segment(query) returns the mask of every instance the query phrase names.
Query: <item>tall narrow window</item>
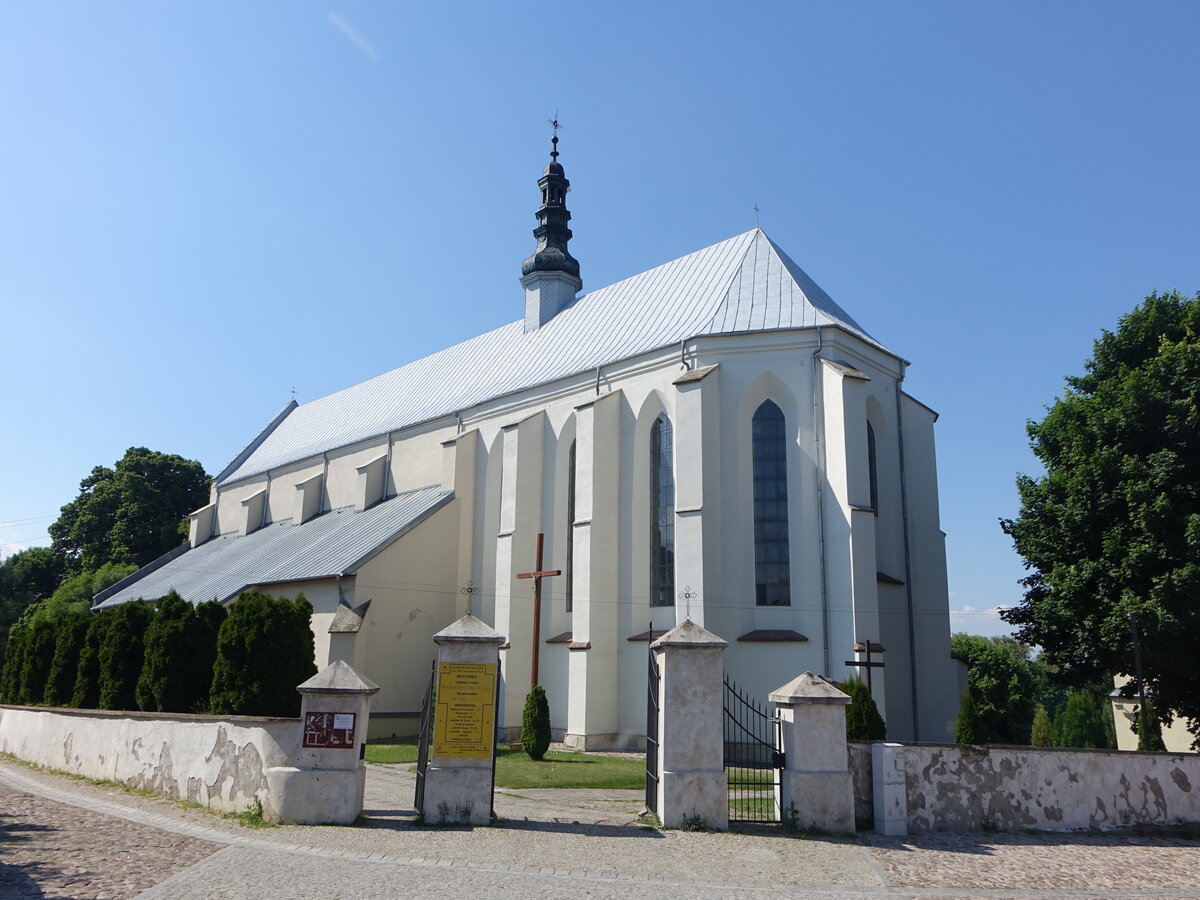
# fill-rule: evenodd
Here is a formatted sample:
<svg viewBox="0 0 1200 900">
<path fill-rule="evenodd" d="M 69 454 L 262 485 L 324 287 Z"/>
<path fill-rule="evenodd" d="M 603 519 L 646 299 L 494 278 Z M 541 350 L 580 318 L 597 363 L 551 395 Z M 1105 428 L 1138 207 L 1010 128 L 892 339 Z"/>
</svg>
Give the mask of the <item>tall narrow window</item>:
<svg viewBox="0 0 1200 900">
<path fill-rule="evenodd" d="M 868 421 L 867 426 L 867 440 L 869 480 L 870 503 L 875 515 L 878 516 L 879 505 L 878 500 L 878 482 L 876 448 L 876 440 L 874 430 Z"/>
<path fill-rule="evenodd" d="M 752 424 L 756 605 L 783 606 L 790 605 L 790 579 L 785 421 L 782 411 L 774 402 L 767 400 L 754 413 Z"/>
<path fill-rule="evenodd" d="M 573 541 L 576 498 L 576 442 L 572 441 L 569 451 L 568 462 L 567 502 L 566 519 L 566 562 L 564 583 L 565 595 L 565 612 L 573 612 Z"/>
<path fill-rule="evenodd" d="M 650 606 L 673 606 L 675 600 L 674 541 L 675 494 L 674 490 L 672 425 L 664 413 L 654 422 L 651 430 L 651 457 Z"/>
</svg>

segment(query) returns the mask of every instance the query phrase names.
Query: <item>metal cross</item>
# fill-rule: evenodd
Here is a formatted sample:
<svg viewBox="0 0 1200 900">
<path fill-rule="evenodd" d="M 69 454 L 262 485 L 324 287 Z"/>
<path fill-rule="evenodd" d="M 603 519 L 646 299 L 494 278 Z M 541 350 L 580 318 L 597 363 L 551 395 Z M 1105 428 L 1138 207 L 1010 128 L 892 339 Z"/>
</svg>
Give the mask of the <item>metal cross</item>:
<svg viewBox="0 0 1200 900">
<path fill-rule="evenodd" d="M 558 141 L 557 132 L 561 126 L 558 120 L 558 112 L 556 108 L 554 116 L 549 122 L 552 126 L 553 130 L 552 143 L 552 152 L 551 154 L 552 160 L 556 162 L 559 155 L 557 148 Z"/>
<path fill-rule="evenodd" d="M 845 661 L 845 665 L 853 667 L 865 668 L 868 693 L 872 691 L 872 669 L 886 667 L 882 661 L 876 662 L 871 661 L 872 653 L 883 653 L 886 649 L 880 644 L 869 640 L 865 641 L 860 640 L 855 643 L 853 650 L 855 654 L 866 652 L 866 661 L 850 660 Z"/>
<path fill-rule="evenodd" d="M 542 578 L 562 575 L 561 570 L 542 570 L 544 534 L 539 532 L 537 536 L 534 570 L 530 572 L 517 574 L 518 579 L 534 579 L 534 600 L 531 675 L 531 687 L 538 684 L 540 645 L 541 589 Z"/>
<path fill-rule="evenodd" d="M 759 207 L 756 202 L 753 207 L 755 212 L 756 218 L 756 228 L 760 227 L 760 217 L 759 213 L 760 213 Z"/>
<path fill-rule="evenodd" d="M 472 615 L 472 598 L 481 591 L 473 586 L 473 580 L 469 579 L 465 587 L 460 588 L 458 593 L 466 595 L 467 601 L 467 606 L 466 611 L 468 615 Z"/>
<path fill-rule="evenodd" d="M 699 598 L 699 590 L 690 589 L 690 585 L 686 585 L 679 593 L 677 598 L 685 602 L 685 615 L 690 620 L 690 600 Z"/>
</svg>

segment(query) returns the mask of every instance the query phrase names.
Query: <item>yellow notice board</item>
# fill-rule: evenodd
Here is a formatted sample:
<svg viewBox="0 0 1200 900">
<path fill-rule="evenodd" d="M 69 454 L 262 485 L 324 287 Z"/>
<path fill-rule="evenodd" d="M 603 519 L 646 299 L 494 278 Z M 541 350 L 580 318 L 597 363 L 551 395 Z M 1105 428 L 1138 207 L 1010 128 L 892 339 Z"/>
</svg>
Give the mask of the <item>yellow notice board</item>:
<svg viewBox="0 0 1200 900">
<path fill-rule="evenodd" d="M 497 674 L 497 663 L 451 663 L 441 662 L 439 666 L 433 745 L 433 756 L 468 758 L 490 758 L 493 752 Z"/>
</svg>

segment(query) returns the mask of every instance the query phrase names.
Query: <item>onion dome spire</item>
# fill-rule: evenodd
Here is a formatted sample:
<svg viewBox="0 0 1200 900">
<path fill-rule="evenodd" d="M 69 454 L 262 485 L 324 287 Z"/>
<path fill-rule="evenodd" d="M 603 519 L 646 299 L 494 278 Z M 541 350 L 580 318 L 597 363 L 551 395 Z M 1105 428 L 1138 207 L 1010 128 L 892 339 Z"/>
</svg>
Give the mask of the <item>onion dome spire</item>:
<svg viewBox="0 0 1200 900">
<path fill-rule="evenodd" d="M 562 272 L 579 279 L 579 263 L 571 255 L 568 249 L 568 242 L 573 235 L 568 226 L 571 215 L 566 206 L 566 197 L 570 187 L 563 168 L 557 161 L 559 155 L 557 130 L 560 126 L 556 115 L 551 123 L 553 127 L 551 162 L 547 164 L 538 183 L 541 193 L 541 205 L 535 214 L 539 225 L 532 231 L 538 242 L 534 254 L 525 260 L 522 266 L 522 276 L 528 276 L 537 272 Z"/>
</svg>

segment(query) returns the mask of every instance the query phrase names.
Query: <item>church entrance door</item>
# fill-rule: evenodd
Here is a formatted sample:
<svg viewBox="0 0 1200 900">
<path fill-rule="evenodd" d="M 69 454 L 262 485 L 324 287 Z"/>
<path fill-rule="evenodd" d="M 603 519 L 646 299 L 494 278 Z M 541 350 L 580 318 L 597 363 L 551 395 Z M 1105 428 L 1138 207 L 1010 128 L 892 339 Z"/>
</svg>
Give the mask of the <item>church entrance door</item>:
<svg viewBox="0 0 1200 900">
<path fill-rule="evenodd" d="M 729 782 L 729 822 L 775 823 L 781 821 L 778 801 L 779 773 L 786 760 L 782 748 L 782 721 L 740 689 L 726 676 L 724 682 L 724 766 Z"/>
</svg>

